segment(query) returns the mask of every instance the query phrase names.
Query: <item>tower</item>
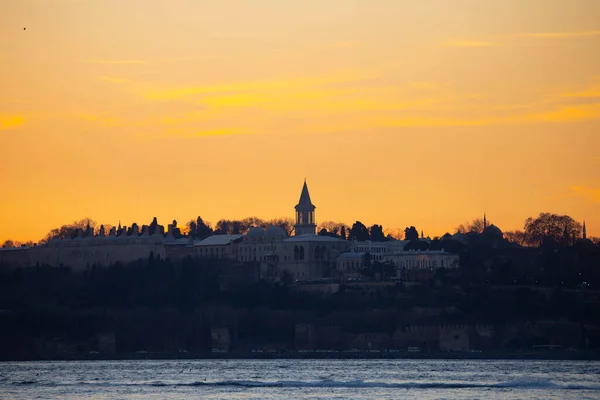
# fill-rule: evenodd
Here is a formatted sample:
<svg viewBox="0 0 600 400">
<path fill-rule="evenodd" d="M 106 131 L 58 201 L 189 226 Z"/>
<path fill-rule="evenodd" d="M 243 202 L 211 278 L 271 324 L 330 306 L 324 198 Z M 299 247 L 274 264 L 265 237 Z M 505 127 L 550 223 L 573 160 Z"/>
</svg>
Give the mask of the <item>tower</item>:
<svg viewBox="0 0 600 400">
<path fill-rule="evenodd" d="M 304 183 L 299 201 L 295 208 L 296 214 L 295 235 L 312 234 L 314 235 L 316 231 L 316 227 L 314 213 L 315 207 L 311 201 L 307 185 L 305 179 Z"/>
<path fill-rule="evenodd" d="M 484 232 L 487 227 L 487 222 L 486 213 L 484 213 L 483 224 L 483 228 Z"/>
<path fill-rule="evenodd" d="M 587 239 L 586 224 L 584 220 L 583 223 L 583 229 L 582 233 L 583 239 Z"/>
</svg>

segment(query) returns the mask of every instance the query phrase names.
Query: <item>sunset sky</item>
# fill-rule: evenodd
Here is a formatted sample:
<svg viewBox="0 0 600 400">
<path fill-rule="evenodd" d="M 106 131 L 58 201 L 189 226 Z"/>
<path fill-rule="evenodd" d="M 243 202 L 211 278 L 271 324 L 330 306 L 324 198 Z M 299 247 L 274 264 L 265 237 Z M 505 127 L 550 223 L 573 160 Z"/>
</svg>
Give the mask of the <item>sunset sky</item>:
<svg viewBox="0 0 600 400">
<path fill-rule="evenodd" d="M 303 0 L 0 0 L 0 170 L 2 174 L 0 204 L 0 240 L 39 240 L 51 229 L 84 217 L 115 225 L 148 224 L 155 215 L 163 225 L 176 218 L 181 225 L 199 215 L 214 224 L 219 218 L 291 217 L 306 177 L 319 221 L 378 223 L 387 228 L 416 227 L 431 236 L 440 235 L 484 213 L 503 230 L 522 229 L 524 220 L 541 212 L 567 214 L 587 223 L 588 235 L 600 236 L 600 1 L 596 0 Z"/>
</svg>

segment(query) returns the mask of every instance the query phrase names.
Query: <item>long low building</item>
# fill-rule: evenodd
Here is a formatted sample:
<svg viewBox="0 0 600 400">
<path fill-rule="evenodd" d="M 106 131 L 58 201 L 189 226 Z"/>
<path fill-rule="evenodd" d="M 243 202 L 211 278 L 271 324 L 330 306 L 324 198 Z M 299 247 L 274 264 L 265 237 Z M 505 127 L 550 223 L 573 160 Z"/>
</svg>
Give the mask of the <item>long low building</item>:
<svg viewBox="0 0 600 400">
<path fill-rule="evenodd" d="M 130 228 L 112 228 L 107 234 L 102 226 L 98 234 L 90 227 L 78 231 L 75 238 L 56 238 L 34 248 L 24 248 L 5 250 L 0 255 L 0 265 L 7 266 L 47 265 L 57 267 L 63 266 L 78 270 L 83 270 L 96 266 L 107 266 L 119 262 L 124 264 L 150 258 L 171 259 L 181 259 L 186 257 L 216 259 L 229 259 L 243 264 L 248 263 L 260 264 L 262 276 L 266 279 L 282 279 L 286 275 L 295 280 L 308 281 L 321 278 L 330 270 L 335 267 L 335 262 L 340 254 L 349 250 L 351 243 L 338 238 L 316 235 L 315 207 L 312 203 L 306 182 L 304 182 L 299 201 L 295 208 L 296 219 L 294 236 L 289 237 L 285 231 L 276 225 L 267 228 L 253 227 L 246 234 L 228 235 L 214 235 L 194 243 L 190 237 L 174 237 L 175 226 L 170 225 L 166 235 L 163 227 L 159 225 L 150 230 L 149 226 L 143 226 L 141 230 L 135 224 Z"/>
<path fill-rule="evenodd" d="M 454 268 L 459 268 L 459 255 L 441 251 L 433 251 L 405 251 L 394 253 L 385 254 L 383 257 L 383 262 L 392 262 L 397 268 L 420 269 Z"/>
<path fill-rule="evenodd" d="M 246 234 L 216 235 L 194 242 L 192 238 L 175 235 L 176 227 L 169 224 L 167 234 L 159 224 L 152 229 L 144 224 L 140 230 L 136 224 L 129 228 L 112 228 L 107 234 L 102 226 L 97 234 L 89 226 L 84 230 L 79 230 L 75 238 L 53 239 L 45 244 L 30 248 L 4 249 L 0 255 L 0 266 L 10 266 L 45 265 L 83 270 L 96 266 L 108 266 L 119 262 L 123 264 L 153 258 L 178 260 L 186 257 L 233 260 L 240 264 L 251 263 L 260 265 L 261 275 L 266 280 L 292 279 L 299 281 L 312 281 L 328 276 L 332 270 L 337 270 L 338 274 L 349 278 L 360 276 L 364 255 L 369 254 L 372 262 L 393 262 L 398 269 L 419 269 L 452 268 L 458 266 L 458 256 L 449 253 L 436 251 L 403 251 L 406 241 L 366 242 L 353 242 L 334 237 L 316 235 L 315 207 L 312 202 L 305 181 L 296 210 L 295 235 L 289 236 L 281 227 L 271 226 L 266 229 L 254 226 Z"/>
</svg>

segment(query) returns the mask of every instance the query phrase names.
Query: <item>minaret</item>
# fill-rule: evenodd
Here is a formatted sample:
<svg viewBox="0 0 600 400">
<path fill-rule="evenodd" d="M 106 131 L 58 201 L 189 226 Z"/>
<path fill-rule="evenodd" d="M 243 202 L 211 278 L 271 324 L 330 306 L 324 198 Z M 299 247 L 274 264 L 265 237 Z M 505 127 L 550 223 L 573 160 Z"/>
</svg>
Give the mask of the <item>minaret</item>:
<svg viewBox="0 0 600 400">
<path fill-rule="evenodd" d="M 587 235 L 586 226 L 585 219 L 583 222 L 583 232 L 582 230 L 583 239 L 587 239 Z"/>
<path fill-rule="evenodd" d="M 300 198 L 299 203 L 295 206 L 296 214 L 295 235 L 311 234 L 314 235 L 316 231 L 316 226 L 314 214 L 315 206 L 312 204 L 306 181 L 305 179 Z"/>
</svg>

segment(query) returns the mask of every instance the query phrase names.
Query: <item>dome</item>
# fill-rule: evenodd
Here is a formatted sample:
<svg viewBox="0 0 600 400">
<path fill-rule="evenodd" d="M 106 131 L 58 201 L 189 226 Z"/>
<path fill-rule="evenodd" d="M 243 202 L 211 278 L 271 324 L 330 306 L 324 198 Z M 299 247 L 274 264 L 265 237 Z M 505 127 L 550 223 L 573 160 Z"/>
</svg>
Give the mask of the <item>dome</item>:
<svg viewBox="0 0 600 400">
<path fill-rule="evenodd" d="M 255 241 L 261 241 L 264 236 L 265 232 L 263 228 L 257 227 L 251 227 L 246 234 L 244 239 L 246 240 Z"/>
<path fill-rule="evenodd" d="M 246 234 L 246 236 L 251 237 L 260 237 L 264 236 L 265 232 L 261 227 L 257 227 L 255 226 L 251 228 L 250 228 Z"/>
<path fill-rule="evenodd" d="M 492 224 L 493 225 L 488 226 L 483 232 L 483 234 L 488 235 L 498 236 L 501 237 L 503 236 L 503 232 L 496 226 Z"/>
<path fill-rule="evenodd" d="M 287 235 L 283 229 L 279 226 L 271 226 L 266 229 L 266 236 L 271 237 L 286 237 Z"/>
</svg>

